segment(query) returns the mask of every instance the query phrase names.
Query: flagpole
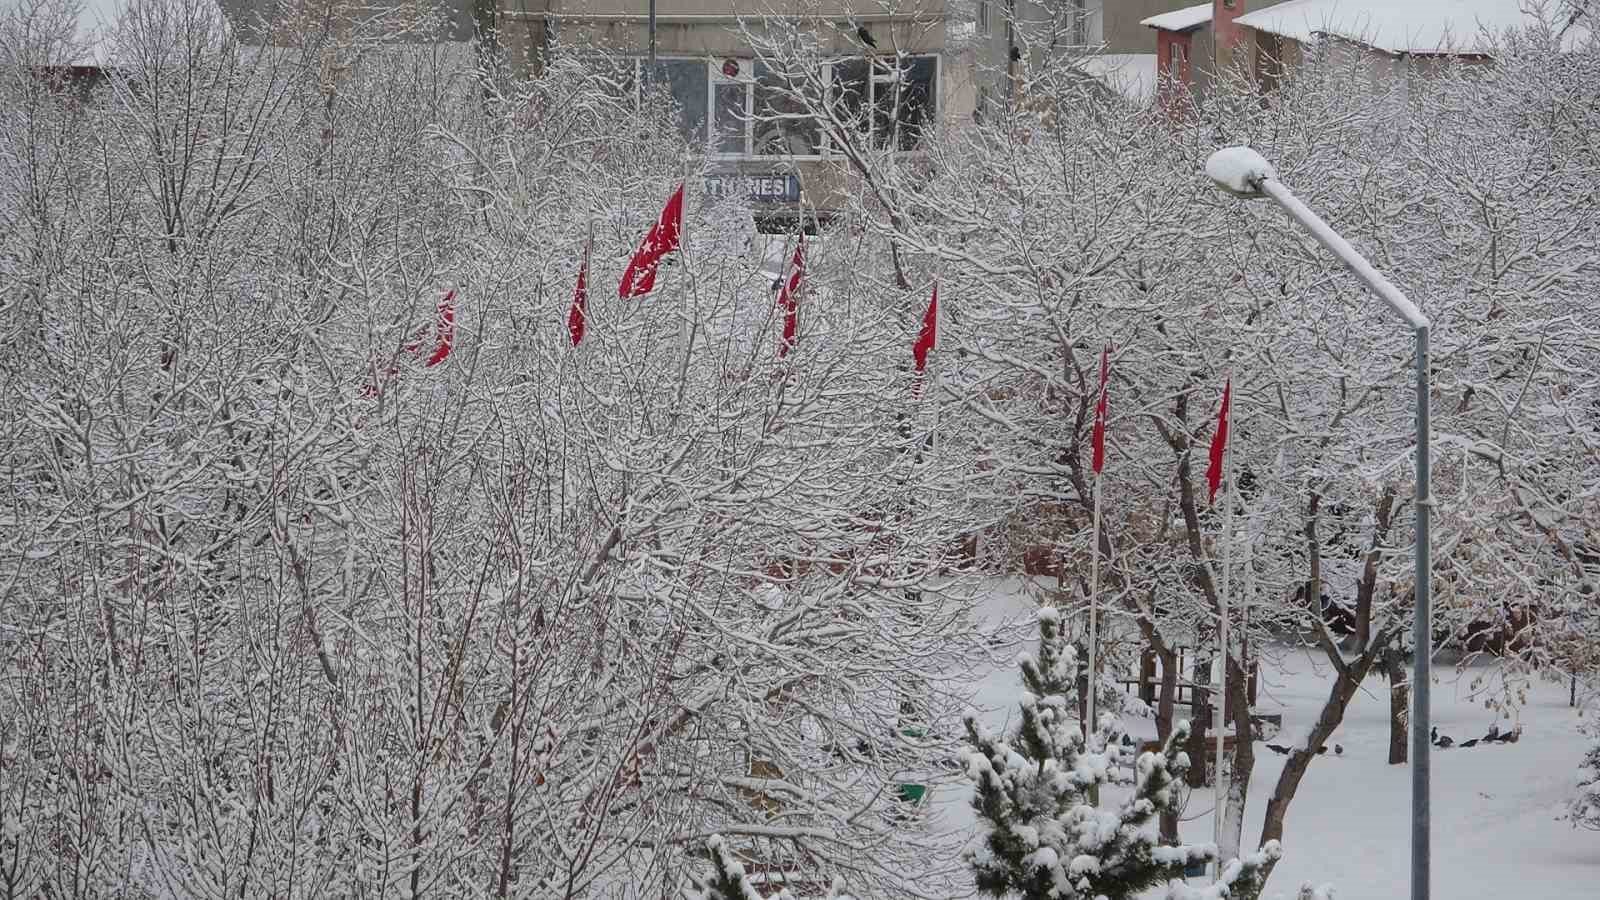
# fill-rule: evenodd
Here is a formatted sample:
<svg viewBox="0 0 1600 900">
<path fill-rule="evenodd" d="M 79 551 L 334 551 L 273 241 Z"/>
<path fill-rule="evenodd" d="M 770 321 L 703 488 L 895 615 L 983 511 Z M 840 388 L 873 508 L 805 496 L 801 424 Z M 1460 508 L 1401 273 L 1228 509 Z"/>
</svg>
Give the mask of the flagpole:
<svg viewBox="0 0 1600 900">
<path fill-rule="evenodd" d="M 1099 570 L 1101 515 L 1101 475 L 1097 472 L 1094 477 L 1093 488 L 1093 514 L 1091 558 L 1091 588 L 1089 601 L 1089 617 L 1087 711 L 1085 726 L 1085 742 L 1094 730 L 1096 719 L 1096 677 L 1098 638 L 1097 605 L 1099 586 Z"/>
<path fill-rule="evenodd" d="M 685 356 L 685 380 L 692 355 L 692 321 L 694 312 L 691 308 L 694 290 L 694 280 L 690 268 L 688 249 L 688 226 L 690 218 L 685 208 L 679 224 L 679 254 L 687 283 L 683 301 L 684 315 L 680 325 L 680 335 Z M 686 149 L 683 159 L 683 176 L 681 184 L 684 192 L 684 206 L 687 207 L 688 185 L 691 163 L 689 154 Z"/>
<path fill-rule="evenodd" d="M 943 376 L 945 372 L 944 353 L 941 346 L 944 337 L 943 314 L 943 305 L 935 305 L 934 327 L 935 373 L 934 386 L 935 394 L 933 414 L 932 445 L 930 449 L 930 462 L 939 447 L 939 430 L 941 422 L 941 399 L 943 384 Z M 933 292 L 936 297 L 940 278 L 935 274 Z"/>
<path fill-rule="evenodd" d="M 1086 746 L 1090 735 L 1096 728 L 1097 710 L 1098 618 L 1099 567 L 1102 508 L 1102 476 L 1107 409 L 1107 397 L 1111 346 L 1108 342 L 1102 351 L 1099 370 L 1099 388 L 1095 405 L 1095 425 L 1092 433 L 1093 511 L 1091 546 L 1091 586 L 1089 600 L 1088 671 L 1084 735 Z M 1090 799 L 1092 804 L 1098 805 L 1098 789 L 1091 789 Z"/>
<path fill-rule="evenodd" d="M 1216 730 L 1216 749 L 1214 765 L 1214 841 L 1220 848 L 1216 863 L 1219 877 L 1224 861 L 1220 852 L 1224 822 L 1224 786 L 1223 769 L 1227 675 L 1229 644 L 1229 605 L 1231 590 L 1234 496 L 1234 456 L 1230 441 L 1221 448 L 1224 454 L 1225 504 L 1223 523 L 1223 564 L 1218 647 L 1218 688 L 1213 707 L 1213 726 Z M 1223 417 L 1231 424 L 1231 370 L 1226 382 L 1229 386 Z M 1241 735 L 1236 739 L 1243 740 L 1245 736 Z"/>
</svg>

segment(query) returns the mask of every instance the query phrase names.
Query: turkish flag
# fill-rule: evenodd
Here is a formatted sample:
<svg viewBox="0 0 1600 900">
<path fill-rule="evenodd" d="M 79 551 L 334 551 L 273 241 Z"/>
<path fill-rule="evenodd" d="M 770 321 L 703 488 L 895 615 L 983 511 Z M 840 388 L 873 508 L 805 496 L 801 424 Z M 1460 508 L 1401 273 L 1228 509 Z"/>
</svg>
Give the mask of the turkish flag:
<svg viewBox="0 0 1600 900">
<path fill-rule="evenodd" d="M 580 267 L 568 317 L 568 326 L 571 342 L 574 347 L 580 344 L 585 334 L 586 326 L 586 313 L 587 291 L 586 281 L 588 260 L 588 253 Z"/>
<path fill-rule="evenodd" d="M 454 318 L 455 314 L 454 303 L 455 290 L 451 290 L 439 301 L 433 331 L 434 348 L 427 357 L 425 365 L 430 368 L 447 358 L 452 348 L 455 333 Z M 425 325 L 418 329 L 404 346 L 404 351 L 415 356 L 422 354 L 427 337 L 428 329 Z"/>
<path fill-rule="evenodd" d="M 1098 396 L 1096 405 L 1092 436 L 1092 468 L 1096 476 L 1100 474 L 1104 466 L 1106 421 L 1108 402 L 1109 355 L 1111 348 L 1108 343 L 1102 353 L 1099 381 Z"/>
<path fill-rule="evenodd" d="M 1228 437 L 1231 393 L 1231 377 L 1226 382 L 1216 425 L 1209 451 L 1209 463 L 1206 474 L 1209 495 L 1208 502 L 1214 504 L 1223 478 L 1226 447 Z"/>
<path fill-rule="evenodd" d="M 913 347 L 913 353 L 916 371 L 920 373 L 924 371 L 929 351 L 935 347 L 937 342 L 937 329 L 938 309 L 937 284 L 935 284 L 930 302 L 924 314 L 920 331 Z"/>
<path fill-rule="evenodd" d="M 629 262 L 619 286 L 619 297 L 625 299 L 644 295 L 653 290 L 658 264 L 663 256 L 680 248 L 684 186 L 680 184 L 667 202 L 660 215 Z"/>
<path fill-rule="evenodd" d="M 779 359 L 784 358 L 795 343 L 797 328 L 797 299 L 804 271 L 804 237 L 803 232 L 792 256 L 789 275 L 779 294 L 778 305 L 784 310 L 784 324 L 778 352 Z"/>
</svg>

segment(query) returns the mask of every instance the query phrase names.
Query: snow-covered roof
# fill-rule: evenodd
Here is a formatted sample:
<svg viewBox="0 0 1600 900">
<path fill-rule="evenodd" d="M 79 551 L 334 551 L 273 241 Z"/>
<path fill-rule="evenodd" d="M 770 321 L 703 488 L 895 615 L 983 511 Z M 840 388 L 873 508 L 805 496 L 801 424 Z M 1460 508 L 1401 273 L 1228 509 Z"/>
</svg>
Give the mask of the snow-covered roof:
<svg viewBox="0 0 1600 900">
<path fill-rule="evenodd" d="M 1239 17 L 1236 22 L 1244 26 L 1306 43 L 1316 35 L 1329 35 L 1355 41 L 1391 53 L 1483 53 L 1508 30 L 1539 24 L 1540 12 L 1527 0 L 1292 0 Z M 1558 32 L 1569 18 L 1560 3 L 1545 3 L 1544 18 Z M 1563 42 L 1570 47 L 1589 32 L 1580 25 L 1567 28 Z"/>
<path fill-rule="evenodd" d="M 1170 31 L 1186 31 L 1208 23 L 1212 20 L 1213 3 L 1207 2 L 1142 19 L 1140 24 L 1153 28 Z"/>
<path fill-rule="evenodd" d="M 1135 102 L 1145 102 L 1154 98 L 1156 92 L 1158 67 L 1157 55 L 1152 53 L 1136 54 L 1097 54 L 1084 57 L 1080 63 L 1081 68 L 1089 74 Z"/>
<path fill-rule="evenodd" d="M 118 17 L 126 7 L 126 0 L 79 0 L 80 7 L 76 23 L 75 41 L 80 45 L 79 51 L 70 58 L 61 60 L 62 65 L 94 66 L 103 65 L 109 50 L 103 38 L 115 25 Z M 22 4 L 17 0 L 0 0 L 0 14 L 8 17 L 15 13 Z"/>
</svg>

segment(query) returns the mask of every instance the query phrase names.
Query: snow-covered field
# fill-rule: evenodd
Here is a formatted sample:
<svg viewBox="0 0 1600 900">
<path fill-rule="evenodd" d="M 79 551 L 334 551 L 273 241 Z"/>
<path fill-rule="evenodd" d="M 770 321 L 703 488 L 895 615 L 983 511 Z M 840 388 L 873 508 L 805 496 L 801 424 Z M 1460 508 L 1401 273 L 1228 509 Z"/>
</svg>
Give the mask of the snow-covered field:
<svg viewBox="0 0 1600 900">
<path fill-rule="evenodd" d="M 1575 780 L 1584 745 L 1564 685 L 1536 683 L 1518 714 L 1524 730 L 1519 743 L 1433 750 L 1433 896 L 1453 900 L 1536 898 L 1540 900 L 1580 900 L 1600 895 L 1600 834 L 1574 829 L 1560 817 Z M 1264 896 L 1292 895 L 1303 881 L 1334 884 L 1339 900 L 1394 900 L 1410 895 L 1410 767 L 1387 765 L 1387 683 L 1374 677 L 1353 704 L 1334 739 L 1344 747 L 1344 757 L 1324 756 L 1313 763 L 1290 809 L 1283 841 L 1285 852 Z M 1302 651 L 1291 651 L 1263 675 L 1257 709 L 1284 714 L 1284 738 L 1304 735 L 1328 691 L 1326 663 Z M 1469 693 L 1474 672 L 1437 664 L 1431 716 L 1442 732 L 1460 741 L 1484 735 L 1495 716 Z M 1246 845 L 1258 838 L 1266 804 L 1285 759 L 1259 746 L 1245 828 Z M 1017 685 L 1013 667 L 1000 667 L 977 680 L 974 701 L 994 726 L 1004 726 Z M 1184 813 L 1183 837 L 1192 842 L 1211 841 L 1211 792 L 1195 791 Z M 952 827 L 972 822 L 964 804 L 971 791 L 957 785 L 944 791 L 938 801 L 941 818 Z M 1024 615 L 1028 607 L 1011 582 L 997 585 L 992 610 L 997 618 Z M 1134 731 L 1152 730 L 1134 722 Z"/>
</svg>

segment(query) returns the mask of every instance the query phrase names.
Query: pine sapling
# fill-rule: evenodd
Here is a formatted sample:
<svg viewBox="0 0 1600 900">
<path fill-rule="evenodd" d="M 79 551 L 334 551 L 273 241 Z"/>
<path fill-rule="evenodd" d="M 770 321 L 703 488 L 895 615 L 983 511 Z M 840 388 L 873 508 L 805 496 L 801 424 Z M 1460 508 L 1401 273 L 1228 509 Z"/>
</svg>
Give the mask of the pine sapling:
<svg viewBox="0 0 1600 900">
<path fill-rule="evenodd" d="M 980 845 L 967 852 L 979 891 L 993 897 L 1021 896 L 1025 900 L 1066 900 L 1103 897 L 1122 900 L 1181 876 L 1188 864 L 1214 859 L 1214 847 L 1189 845 L 1161 846 L 1148 824 L 1161 812 L 1177 808 L 1176 779 L 1188 767 L 1188 757 L 1179 750 L 1188 734 L 1188 723 L 1179 724 L 1160 753 L 1145 753 L 1137 759 L 1133 796 L 1116 808 L 1098 808 L 1088 802 L 1089 791 L 1109 782 L 1126 761 L 1115 717 L 1106 716 L 1086 743 L 1070 714 L 1077 655 L 1064 638 L 1057 610 L 1046 608 L 1039 613 L 1040 643 L 1037 658 L 1025 655 L 1019 660 L 1024 688 L 1019 700 L 1021 720 L 1008 741 L 995 738 L 970 713 L 966 720 L 969 748 L 963 753 L 967 769 L 977 788 L 973 802 L 984 831 Z"/>
<path fill-rule="evenodd" d="M 712 835 L 706 843 L 713 870 L 706 880 L 694 879 L 694 885 L 686 894 L 687 900 L 763 900 L 762 896 L 750 880 L 742 864 L 736 858 L 721 835 Z M 836 878 L 826 900 L 854 900 L 843 890 L 843 882 Z M 769 900 L 795 900 L 794 895 L 785 888 Z"/>
</svg>

